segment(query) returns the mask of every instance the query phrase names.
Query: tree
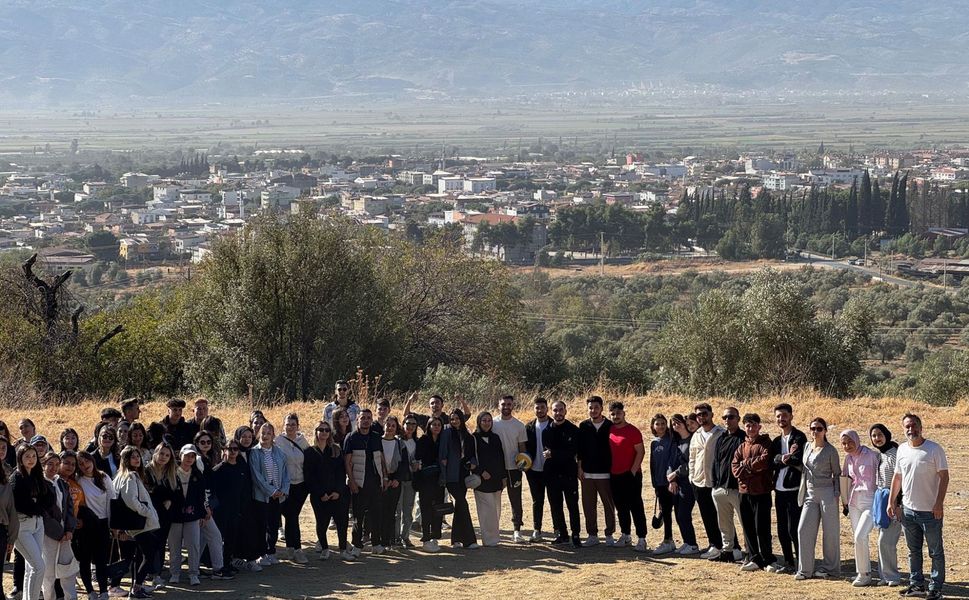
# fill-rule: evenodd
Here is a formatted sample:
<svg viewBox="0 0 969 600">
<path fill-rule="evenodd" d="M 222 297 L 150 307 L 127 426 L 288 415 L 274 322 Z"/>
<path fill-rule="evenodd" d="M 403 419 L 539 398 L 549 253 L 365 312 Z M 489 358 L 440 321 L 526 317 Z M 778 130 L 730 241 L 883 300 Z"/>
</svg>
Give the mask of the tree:
<svg viewBox="0 0 969 600">
<path fill-rule="evenodd" d="M 785 231 L 783 225 L 778 217 L 772 214 L 760 214 L 755 217 L 751 230 L 750 252 L 754 257 L 782 259 L 786 254 Z"/>
<path fill-rule="evenodd" d="M 120 243 L 117 237 L 112 233 L 108 231 L 100 231 L 89 234 L 85 239 L 85 244 L 89 251 L 101 261 L 108 262 L 116 261 L 119 255 Z"/>
</svg>

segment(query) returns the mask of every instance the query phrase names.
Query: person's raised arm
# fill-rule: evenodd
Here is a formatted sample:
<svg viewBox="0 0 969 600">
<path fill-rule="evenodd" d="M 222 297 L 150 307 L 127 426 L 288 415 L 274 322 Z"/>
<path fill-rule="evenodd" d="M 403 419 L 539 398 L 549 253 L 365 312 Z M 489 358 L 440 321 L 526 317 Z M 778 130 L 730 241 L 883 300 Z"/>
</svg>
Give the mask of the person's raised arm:
<svg viewBox="0 0 969 600">
<path fill-rule="evenodd" d="M 417 400 L 418 396 L 417 392 L 414 392 L 408 396 L 403 407 L 403 416 L 406 417 L 412 414 L 411 410 L 413 402 Z"/>
</svg>

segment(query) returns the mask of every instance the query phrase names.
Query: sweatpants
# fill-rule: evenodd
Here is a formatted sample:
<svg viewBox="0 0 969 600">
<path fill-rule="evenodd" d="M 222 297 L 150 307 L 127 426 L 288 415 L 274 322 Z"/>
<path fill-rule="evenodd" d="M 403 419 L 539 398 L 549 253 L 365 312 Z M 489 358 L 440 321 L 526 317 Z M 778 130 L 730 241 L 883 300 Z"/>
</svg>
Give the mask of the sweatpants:
<svg viewBox="0 0 969 600">
<path fill-rule="evenodd" d="M 44 527 L 42 518 L 19 515 L 19 533 L 14 545 L 24 558 L 26 565 L 23 592 L 21 596 L 23 600 L 38 600 L 40 595 L 45 571 L 45 563 L 43 555 Z"/>
<path fill-rule="evenodd" d="M 214 519 L 210 518 L 205 520 L 200 520 L 200 535 L 201 545 L 200 550 L 203 551 L 208 547 L 210 564 L 212 569 L 218 571 L 222 569 L 224 565 L 223 542 L 223 538 L 220 530 Z"/>
<path fill-rule="evenodd" d="M 201 541 L 201 529 L 199 520 L 180 523 L 172 523 L 169 532 L 168 540 L 169 550 L 169 569 L 171 577 L 177 577 L 180 573 L 182 562 L 182 547 L 187 548 L 188 556 L 188 576 L 198 576 L 200 572 Z"/>
<path fill-rule="evenodd" d="M 555 476 L 547 478 L 546 485 L 554 529 L 555 529 L 559 538 L 569 537 L 571 531 L 571 536 L 578 536 L 581 529 L 581 520 L 579 506 L 578 480 L 574 477 L 567 477 Z M 569 514 L 569 521 L 567 526 L 564 511 L 566 507 Z"/>
<path fill-rule="evenodd" d="M 474 494 L 478 519 L 482 542 L 483 546 L 498 546 L 500 539 L 500 527 L 499 529 L 502 491 L 492 492 L 481 492 L 475 489 Z"/>
<path fill-rule="evenodd" d="M 612 474 L 610 478 L 610 488 L 617 512 L 620 531 L 624 535 L 630 535 L 632 526 L 635 525 L 635 533 L 638 538 L 645 538 L 647 534 L 647 521 L 642 496 L 642 471 L 635 474 L 628 472 L 617 474 Z"/>
<path fill-rule="evenodd" d="M 727 488 L 715 488 L 711 494 L 717 511 L 718 521 L 722 543 L 721 550 L 727 553 L 739 548 L 737 533 L 734 517 L 740 517 L 740 495 L 738 490 Z"/>
<path fill-rule="evenodd" d="M 42 586 L 43 595 L 45 599 L 54 599 L 60 597 L 67 599 L 76 599 L 77 595 L 76 582 L 76 574 L 60 579 L 63 594 L 59 596 L 55 593 L 56 569 L 61 542 L 45 536 L 43 540 L 43 557 L 45 566 L 43 575 Z"/>
<path fill-rule="evenodd" d="M 523 516 L 522 481 L 523 475 L 522 471 L 516 466 L 507 468 L 508 484 L 506 489 L 511 507 L 513 530 L 520 531 L 523 525 Z"/>
<path fill-rule="evenodd" d="M 604 534 L 608 537 L 613 535 L 616 529 L 616 511 L 611 488 L 611 482 L 610 477 L 590 479 L 587 472 L 581 482 L 582 504 L 586 527 L 586 533 L 590 536 L 598 536 L 598 498 L 602 501 L 605 520 L 605 527 Z"/>
<path fill-rule="evenodd" d="M 800 550 L 798 557 L 798 573 L 812 578 L 815 572 L 823 572 L 830 576 L 840 576 L 840 520 L 841 508 L 839 500 L 834 494 L 834 488 L 809 488 L 803 504 L 798 530 L 798 546 Z M 814 551 L 820 527 L 822 531 L 822 557 L 816 568 Z"/>
<path fill-rule="evenodd" d="M 873 497 L 868 495 L 868 502 L 863 497 L 861 507 L 849 506 L 849 517 L 853 534 L 854 548 L 854 555 L 857 574 L 870 574 L 871 569 L 870 546 L 870 535 L 874 527 L 873 518 L 871 512 Z"/>
<path fill-rule="evenodd" d="M 400 497 L 395 516 L 395 530 L 396 538 L 395 542 L 403 543 L 409 541 L 414 517 L 413 515 L 415 506 L 416 496 L 416 490 L 413 485 L 413 481 L 402 481 L 400 484 Z"/>
<path fill-rule="evenodd" d="M 288 548 L 301 549 L 301 536 L 299 524 L 300 515 L 308 495 L 308 491 L 305 482 L 295 484 L 291 483 L 289 494 L 281 507 L 284 520 L 284 529 L 286 545 Z"/>
<path fill-rule="evenodd" d="M 749 559 L 762 568 L 774 563 L 776 559 L 772 551 L 771 512 L 772 501 L 770 492 L 763 494 L 741 494 L 741 519 L 746 543 L 750 553 Z"/>
<path fill-rule="evenodd" d="M 546 497 L 546 480 L 544 472 L 539 471 L 529 470 L 526 474 L 527 479 L 532 499 L 532 505 L 533 527 L 535 531 L 542 531 L 545 499 Z"/>
<path fill-rule="evenodd" d="M 788 565 L 797 566 L 798 540 L 797 532 L 800 518 L 801 508 L 798 503 L 798 490 L 791 491 L 776 491 L 775 495 L 778 538 L 785 561 Z"/>
<path fill-rule="evenodd" d="M 719 526 L 716 507 L 712 495 L 713 489 L 709 487 L 702 487 L 694 486 L 694 491 L 696 498 L 698 508 L 708 542 L 708 546 L 718 549 L 722 549 L 723 545 L 722 537 Z"/>
<path fill-rule="evenodd" d="M 327 538 L 327 529 L 331 519 L 335 522 L 338 542 L 338 547 L 341 551 L 346 550 L 349 518 L 349 498 L 341 493 L 341 497 L 335 500 L 322 501 L 318 496 L 310 496 L 310 502 L 315 516 L 317 537 L 323 550 L 329 549 Z"/>
</svg>

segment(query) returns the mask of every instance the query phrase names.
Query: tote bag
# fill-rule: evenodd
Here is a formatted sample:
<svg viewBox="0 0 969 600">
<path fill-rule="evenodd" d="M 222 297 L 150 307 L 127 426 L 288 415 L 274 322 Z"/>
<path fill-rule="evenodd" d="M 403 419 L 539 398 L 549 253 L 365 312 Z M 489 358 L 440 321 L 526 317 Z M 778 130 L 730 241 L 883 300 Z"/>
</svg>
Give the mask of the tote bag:
<svg viewBox="0 0 969 600">
<path fill-rule="evenodd" d="M 878 488 L 875 492 L 872 511 L 872 516 L 874 524 L 881 529 L 886 529 L 891 525 L 892 520 L 887 511 L 889 502 L 890 490 L 883 488 Z"/>
</svg>

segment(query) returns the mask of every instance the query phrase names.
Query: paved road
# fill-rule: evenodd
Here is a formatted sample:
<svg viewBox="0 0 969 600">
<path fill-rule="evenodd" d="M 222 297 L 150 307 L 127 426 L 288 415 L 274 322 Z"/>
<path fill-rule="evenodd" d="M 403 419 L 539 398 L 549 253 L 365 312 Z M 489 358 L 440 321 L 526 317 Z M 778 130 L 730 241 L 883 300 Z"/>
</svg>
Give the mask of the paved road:
<svg viewBox="0 0 969 600">
<path fill-rule="evenodd" d="M 858 265 L 851 265 L 847 261 L 833 260 L 826 256 L 812 253 L 805 251 L 801 251 L 801 255 L 806 257 L 805 263 L 812 266 L 860 272 L 871 276 L 880 278 L 882 281 L 902 287 L 912 288 L 916 287 L 920 284 L 930 287 L 942 287 L 926 282 L 918 282 L 882 273 L 876 268 L 866 267 Z"/>
</svg>

